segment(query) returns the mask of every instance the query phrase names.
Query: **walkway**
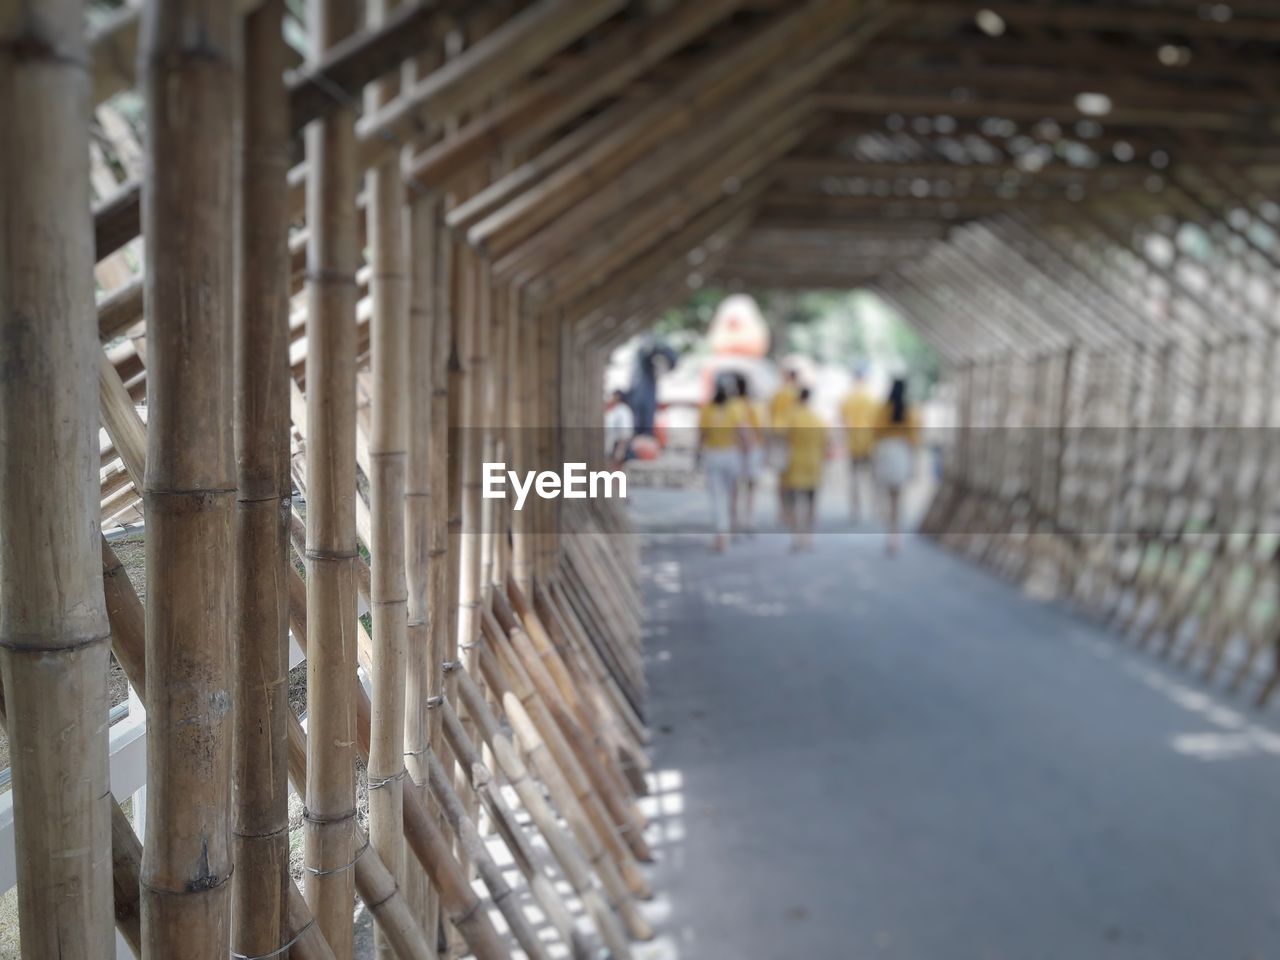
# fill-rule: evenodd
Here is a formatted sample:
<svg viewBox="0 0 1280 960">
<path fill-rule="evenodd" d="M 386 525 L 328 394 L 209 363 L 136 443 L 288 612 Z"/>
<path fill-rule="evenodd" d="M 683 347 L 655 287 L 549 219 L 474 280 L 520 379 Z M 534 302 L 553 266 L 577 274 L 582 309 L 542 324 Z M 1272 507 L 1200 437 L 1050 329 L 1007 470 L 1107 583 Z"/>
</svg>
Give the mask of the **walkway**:
<svg viewBox="0 0 1280 960">
<path fill-rule="evenodd" d="M 884 561 L 879 536 L 825 534 L 813 554 L 790 558 L 780 536 L 763 535 L 722 557 L 710 555 L 703 537 L 654 534 L 646 552 L 651 621 L 648 645 L 659 861 L 655 875 L 662 940 L 641 956 L 701 960 L 857 960 L 1260 960 L 1280 956 L 1280 725 L 1221 699 L 1060 609 L 1039 603 L 922 540 L 911 541 L 898 562 Z M 635 491 L 633 509 L 644 520 L 672 508 L 694 511 L 693 494 Z"/>
</svg>

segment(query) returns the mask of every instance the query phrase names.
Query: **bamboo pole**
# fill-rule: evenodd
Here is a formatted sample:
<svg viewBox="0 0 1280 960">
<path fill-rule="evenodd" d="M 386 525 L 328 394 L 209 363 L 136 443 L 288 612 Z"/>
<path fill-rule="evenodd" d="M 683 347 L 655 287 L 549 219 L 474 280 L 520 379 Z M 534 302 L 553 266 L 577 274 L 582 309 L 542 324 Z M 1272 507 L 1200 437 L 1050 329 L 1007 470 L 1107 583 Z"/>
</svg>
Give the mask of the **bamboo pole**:
<svg viewBox="0 0 1280 960">
<path fill-rule="evenodd" d="M 373 306 L 371 321 L 372 421 L 369 443 L 372 530 L 370 603 L 373 627 L 373 712 L 368 772 L 370 840 L 400 886 L 405 882 L 403 817 L 404 737 L 407 658 L 407 596 L 405 558 L 405 477 L 407 452 L 409 315 L 406 238 L 403 211 L 405 199 L 398 158 L 394 153 L 368 173 L 368 232 L 371 250 L 371 291 Z M 394 86 L 387 80 L 369 86 L 365 109 L 372 114 L 392 97 Z M 387 17 L 389 0 L 375 0 L 366 10 L 369 21 L 374 27 Z M 374 938 L 378 957 L 392 956 L 390 945 L 379 935 Z"/>
<path fill-rule="evenodd" d="M 101 538 L 104 589 L 111 627 L 112 649 L 135 690 L 146 690 L 146 659 L 143 609 L 123 567 L 105 538 Z M 402 960 L 429 960 L 428 948 L 394 882 L 375 852 L 367 850 L 353 863 L 357 889 L 380 927 L 386 929 Z M 283 936 L 297 960 L 331 960 L 333 954 L 294 883 L 287 881 L 287 912 Z M 291 710 L 286 713 L 286 745 L 289 775 L 299 792 L 306 784 L 306 735 Z M 305 587 L 296 570 L 286 566 L 288 583 L 297 588 L 287 608 L 297 637 L 305 639 Z M 123 451 L 126 468 L 140 483 L 143 472 L 142 452 L 134 447 Z M 122 425 L 117 421 L 105 424 L 110 433 Z M 356 842 L 363 848 L 363 835 L 357 830 Z M 127 416 L 137 419 L 136 413 L 130 409 Z"/>
<path fill-rule="evenodd" d="M 510 718 L 515 706 L 533 722 L 527 729 L 531 736 L 536 733 L 536 740 L 529 738 L 526 750 L 533 751 L 541 744 L 553 762 L 554 772 L 544 771 L 543 780 L 551 776 L 561 778 L 568 786 L 633 894 L 646 899 L 651 895 L 647 881 L 638 867 L 605 800 L 596 792 L 581 763 L 545 701 L 540 698 L 524 666 L 516 657 L 500 625 L 488 610 L 483 610 L 483 625 L 491 643 L 478 646 L 481 659 L 489 663 L 484 669 L 489 682 L 500 681 L 495 687 L 495 695 L 500 689 L 510 695 L 503 698 L 504 709 Z"/>
<path fill-rule="evenodd" d="M 466 854 L 466 860 L 475 865 L 478 874 L 490 893 L 492 900 L 506 919 L 516 941 L 530 960 L 548 960 L 547 951 L 522 911 L 500 869 L 489 852 L 462 800 L 453 788 L 452 780 L 434 753 L 428 753 L 426 757 L 435 794 L 456 838 Z"/>
<path fill-rule="evenodd" d="M 483 408 L 487 373 L 487 332 L 480 316 L 475 255 L 464 247 L 460 252 L 460 286 L 465 296 L 458 309 L 459 346 L 464 358 L 461 387 L 460 430 L 457 440 L 460 465 L 460 533 L 458 551 L 459 575 L 457 649 L 464 651 L 469 671 L 476 672 L 473 649 L 479 634 L 481 535 L 480 461 L 485 440 Z"/>
<path fill-rule="evenodd" d="M 283 945 L 290 904 L 287 765 L 285 761 L 288 673 L 288 596 L 290 461 L 289 398 L 288 221 L 284 190 L 288 167 L 288 104 L 282 80 L 287 55 L 283 35 L 283 0 L 269 0 L 244 19 L 243 153 L 240 170 L 243 208 L 240 243 L 240 305 L 237 313 L 235 427 L 238 476 L 236 717 L 233 752 L 236 787 L 234 821 L 236 870 L 232 882 L 232 949 L 249 957 L 267 954 Z"/>
<path fill-rule="evenodd" d="M 647 770 L 647 760 L 640 746 L 621 725 L 598 680 L 589 670 L 570 644 L 567 627 L 559 618 L 559 613 L 551 606 L 540 584 L 535 587 L 533 605 L 513 581 L 508 581 L 508 594 L 529 635 L 554 678 L 559 694 L 576 716 L 579 727 L 593 738 L 602 762 L 621 777 L 628 778 L 628 768 Z M 642 776 L 638 785 L 628 780 L 636 793 L 644 791 Z"/>
<path fill-rule="evenodd" d="M 587 945 L 574 923 L 567 907 L 552 883 L 538 868 L 536 855 L 514 813 L 508 805 L 483 758 L 466 734 L 451 707 L 443 704 L 441 714 L 449 744 L 469 784 L 483 803 L 528 885 L 533 896 L 565 943 L 569 945 L 574 959 L 590 956 Z"/>
<path fill-rule="evenodd" d="M 532 779 L 513 743 L 501 732 L 496 719 L 481 691 L 462 666 L 450 671 L 456 674 L 461 700 L 471 715 L 484 742 L 493 752 L 497 766 L 519 798 L 522 805 L 543 836 L 570 884 L 578 894 L 609 949 L 621 959 L 631 955 L 626 939 L 610 907 L 610 899 L 636 935 L 643 940 L 648 930 L 621 878 L 589 830 L 575 805 L 561 806 L 564 795 L 557 799 L 560 782 L 548 782 L 548 791 L 556 804 L 564 813 L 572 838 L 563 828 L 540 786 Z M 445 732 L 452 744 L 469 740 L 452 706 L 447 700 L 442 708 Z M 592 868 L 599 878 L 600 887 L 591 876 Z M 455 746 L 460 756 L 464 752 Z"/>
<path fill-rule="evenodd" d="M 428 712 L 428 738 L 430 747 L 447 766 L 451 758 L 443 743 L 439 717 L 433 708 L 443 702 L 447 692 L 443 663 L 448 659 L 452 637 L 449 551 L 451 546 L 450 529 L 450 416 L 451 300 L 452 244 L 443 236 L 438 207 L 434 212 L 432 226 L 435 273 L 432 294 L 434 314 L 429 372 L 431 388 L 430 427 L 427 439 L 428 482 L 431 493 L 428 509 L 428 576 L 427 610 L 429 615 L 427 656 Z M 438 891 L 431 890 L 428 897 L 426 918 L 432 930 L 437 929 L 440 911 Z"/>
<path fill-rule="evenodd" d="M 431 557 L 432 510 L 440 491 L 434 488 L 431 444 L 433 391 L 433 344 L 438 320 L 435 309 L 436 206 L 425 197 L 416 197 L 410 207 L 411 290 L 407 356 L 409 365 L 405 513 L 405 545 L 407 601 L 407 653 L 405 695 L 404 755 L 410 782 L 404 786 L 427 801 L 428 771 L 423 757 L 432 743 L 436 714 L 429 708 L 430 698 L 439 691 L 439 658 L 432 647 L 433 609 L 431 605 L 431 584 L 437 561 Z M 421 889 L 415 904 L 423 913 L 425 929 L 434 936 L 433 890 Z M 419 882 L 411 878 L 417 865 L 408 864 L 410 890 Z"/>
<path fill-rule="evenodd" d="M 102 579 L 111 628 L 112 649 L 135 691 L 145 691 L 145 613 L 124 568 L 105 538 L 101 538 Z M 140 883 L 142 848 L 126 816 L 113 799 L 112 834 L 117 927 L 137 955 L 141 956 Z M 301 894 L 286 874 L 286 914 L 281 935 L 284 943 L 292 943 L 290 955 L 297 960 L 332 960 L 333 954 L 317 928 Z M 141 455 L 127 460 L 129 471 L 141 481 L 143 471 Z"/>
<path fill-rule="evenodd" d="M 652 855 L 642 833 L 644 822 L 633 804 L 629 804 L 630 791 L 619 773 L 612 773 L 588 740 L 583 728 L 575 721 L 556 687 L 545 661 L 540 658 L 529 637 L 506 602 L 505 594 L 495 593 L 494 611 L 510 645 L 513 660 L 518 661 L 530 679 L 532 688 L 558 726 L 570 755 L 574 759 L 632 854 L 640 861 L 652 861 Z"/>
<path fill-rule="evenodd" d="M 93 327 L 93 259 L 89 193 L 88 77 L 85 72 L 84 10 L 77 0 L 11 8 L 0 23 L 0 110 L 8 121 L 0 165 L 0 385 L 0 662 L 10 725 L 19 921 L 23 957 L 105 958 L 111 954 L 111 816 L 107 759 L 107 624 L 100 583 L 91 574 L 98 513 Z"/>
<path fill-rule="evenodd" d="M 404 834 L 419 863 L 431 879 L 439 893 L 441 906 L 479 960 L 505 960 L 508 953 L 489 920 L 483 903 L 469 885 L 464 871 L 453 854 L 441 829 L 415 791 L 403 795 Z M 351 676 L 355 706 L 354 745 L 363 759 L 369 756 L 373 712 L 371 701 L 358 677 Z M 295 570 L 290 575 L 291 593 L 290 616 L 294 637 L 308 637 L 306 587 Z M 354 866 L 359 887 L 363 861 L 373 860 L 378 870 L 386 871 L 375 849 L 366 849 L 361 829 L 355 827 L 355 840 L 358 854 L 347 866 Z M 361 624 L 357 635 L 366 637 L 363 653 L 366 672 L 372 672 L 371 645 Z M 383 898 L 370 899 L 362 887 L 361 894 L 375 913 Z M 377 890 L 386 885 L 374 876 L 370 881 Z M 291 772 L 304 769 L 293 760 L 291 752 Z M 389 895 L 399 899 L 399 890 Z M 306 735 L 302 734 L 301 743 L 306 744 Z"/>
<path fill-rule="evenodd" d="M 350 960 L 353 952 L 353 872 L 348 868 L 354 859 L 356 731 L 353 686 L 356 671 L 355 508 L 355 277 L 359 256 L 356 238 L 356 177 L 354 113 L 348 106 L 307 127 L 308 183 L 307 447 L 308 500 L 306 522 L 309 735 L 304 829 L 307 900 L 338 960 Z M 312 61 L 355 30 L 356 5 L 332 0 L 316 0 L 311 9 Z"/>
<path fill-rule="evenodd" d="M 144 499 L 148 581 L 147 620 L 148 785 L 142 885 L 143 957 L 225 958 L 229 952 L 232 672 L 231 617 L 235 495 L 232 422 L 233 164 L 233 19 L 229 6 L 216 0 L 197 0 L 181 7 L 152 1 L 144 10 L 142 42 L 146 81 L 148 175 L 143 192 L 146 269 L 149 428 Z"/>
<path fill-rule="evenodd" d="M 600 817 L 589 812 L 590 798 L 574 788 L 549 750 L 539 728 L 531 718 L 518 695 L 507 689 L 508 671 L 487 647 L 481 646 L 479 658 L 488 683 L 499 699 L 525 757 L 578 841 L 633 939 L 647 940 L 653 936 L 652 930 L 636 907 L 632 885 L 623 875 L 617 863 L 617 851 L 607 847 L 604 839 L 609 827 L 602 827 Z M 468 710 L 479 715 L 473 704 L 477 696 L 484 697 L 464 669 L 459 687 Z M 532 798 L 522 797 L 528 809 Z M 495 743 L 486 735 L 491 747 Z"/>
</svg>

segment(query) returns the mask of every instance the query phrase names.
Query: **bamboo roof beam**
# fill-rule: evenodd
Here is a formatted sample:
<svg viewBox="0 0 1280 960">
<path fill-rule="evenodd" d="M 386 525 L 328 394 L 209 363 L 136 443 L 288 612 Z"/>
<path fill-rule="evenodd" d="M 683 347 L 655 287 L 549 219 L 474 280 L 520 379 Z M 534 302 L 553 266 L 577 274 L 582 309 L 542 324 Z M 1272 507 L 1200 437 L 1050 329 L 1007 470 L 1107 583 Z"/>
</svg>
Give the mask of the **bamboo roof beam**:
<svg viewBox="0 0 1280 960">
<path fill-rule="evenodd" d="M 713 115 L 728 98 L 735 96 L 774 63 L 788 58 L 788 52 L 823 37 L 838 20 L 838 15 L 855 7 L 851 0 L 811 0 L 806 5 L 762 28 L 741 44 L 734 47 L 694 71 L 669 94 L 658 99 L 616 133 L 592 145 L 556 172 L 467 230 L 468 241 L 489 255 L 502 255 L 658 145 L 690 129 L 706 117 Z M 868 37 L 860 30 L 841 39 L 852 54 Z"/>
<path fill-rule="evenodd" d="M 694 168 L 683 177 L 671 173 L 667 183 L 654 185 L 650 192 L 604 216 L 582 221 L 575 226 L 565 217 L 537 235 L 522 249 L 531 251 L 508 268 L 501 262 L 494 268 L 499 280 L 514 270 L 523 286 L 538 275 L 538 284 L 527 292 L 536 302 L 554 290 L 573 286 L 573 277 L 589 276 L 597 270 L 599 261 L 627 243 L 628 239 L 666 227 L 693 216 L 709 200 L 738 188 L 743 181 L 751 180 L 794 145 L 805 132 L 809 117 L 801 104 L 760 122 L 753 120 L 755 132 L 742 131 L 730 140 L 708 144 L 709 148 L 681 157 L 682 163 Z M 559 228 L 563 223 L 574 227 L 568 236 Z"/>
<path fill-rule="evenodd" d="M 1262 51 L 1216 51 L 1202 45 L 1191 53 L 1191 61 L 1184 65 L 1166 65 L 1159 60 L 1159 45 L 1135 42 L 1133 37 L 1122 43 L 1105 43 L 1086 34 L 1077 33 L 1053 38 L 1021 38 L 1015 43 L 1004 37 L 966 36 L 959 46 L 953 37 L 887 37 L 877 45 L 868 58 L 868 65 L 950 65 L 965 63 L 977 66 L 1060 67 L 1072 70 L 1097 70 L 1110 73 L 1123 72 L 1136 76 L 1150 75 L 1158 79 L 1188 78 L 1203 82 L 1228 82 L 1257 87 L 1257 75 L 1268 59 Z"/>
<path fill-rule="evenodd" d="M 547 58 L 622 9 L 626 0 L 539 0 L 442 65 L 386 105 L 360 122 L 360 137 L 367 144 L 381 145 L 378 150 L 391 153 L 392 145 L 405 143 L 425 127 L 437 125 L 540 66 Z"/>
<path fill-rule="evenodd" d="M 430 147 L 410 163 L 405 175 L 425 189 L 440 189 L 464 171 L 489 156 L 509 154 L 528 147 L 532 142 L 623 89 L 627 84 L 732 13 L 742 0 L 714 0 L 695 4 L 677 4 L 652 19 L 624 27 L 592 49 L 579 62 L 556 70 L 512 95 Z"/>
<path fill-rule="evenodd" d="M 1212 87 L 1184 82 L 1196 79 L 1184 73 L 1164 72 L 1163 79 L 1120 73 L 1113 70 L 1052 68 L 1035 65 L 998 66 L 952 65 L 884 65 L 862 64 L 856 69 L 832 78 L 832 88 L 839 92 L 887 92 L 897 95 L 918 95 L 943 94 L 955 88 L 963 88 L 972 97 L 999 98 L 1014 90 L 1019 97 L 1053 98 L 1084 93 L 1104 93 L 1126 106 L 1162 109 L 1222 110 L 1251 112 L 1256 108 L 1257 94 L 1251 86 L 1238 84 Z M 1152 67 L 1159 67 L 1153 55 Z"/>
<path fill-rule="evenodd" d="M 764 187 L 764 183 L 744 188 L 737 194 L 722 200 L 673 235 L 658 241 L 643 255 L 633 257 L 627 266 L 610 274 L 607 278 L 582 293 L 564 308 L 569 316 L 585 314 L 606 304 L 621 290 L 642 281 L 664 266 L 681 258 L 715 234 L 736 235 L 748 226 L 754 204 Z"/>
<path fill-rule="evenodd" d="M 1093 167 L 1077 166 L 1062 162 L 1054 162 L 1035 169 L 1021 167 L 1013 160 L 996 163 L 909 162 L 869 161 L 846 156 L 805 154 L 789 156 L 777 165 L 778 180 L 818 180 L 826 178 L 850 179 L 855 178 L 889 180 L 906 178 L 987 181 L 1012 174 L 1030 180 L 1062 181 L 1066 182 L 1113 178 L 1119 181 L 1149 176 L 1155 170 L 1131 163 L 1105 162 Z"/>
<path fill-rule="evenodd" d="M 582 238 L 593 222 L 603 228 L 606 216 L 625 215 L 624 206 L 641 201 L 646 193 L 656 194 L 670 184 L 680 184 L 680 175 L 692 167 L 694 171 L 684 176 L 699 177 L 698 169 L 717 162 L 713 154 L 741 156 L 746 142 L 758 143 L 762 124 L 775 127 L 788 117 L 798 117 L 804 101 L 797 103 L 797 96 L 849 51 L 843 42 L 821 53 L 797 56 L 793 69 L 781 69 L 741 95 L 738 102 L 708 116 L 706 124 L 678 142 L 649 153 L 643 163 L 632 164 L 609 182 L 569 209 L 522 243 L 542 257 L 561 255 L 588 242 Z M 497 264 L 499 278 L 509 272 L 506 265 L 511 258 L 502 258 Z M 739 162 L 752 163 L 748 157 Z"/>
<path fill-rule="evenodd" d="M 936 115 L 971 118 L 996 117 L 1027 121 L 1050 120 L 1069 122 L 1092 119 L 1109 125 L 1217 132 L 1239 132 L 1272 135 L 1280 131 L 1280 120 L 1242 113 L 1208 110 L 1180 110 L 1172 107 L 1114 105 L 1105 116 L 1095 117 L 1082 113 L 1072 100 L 983 99 L 956 100 L 947 96 L 931 95 L 828 91 L 816 93 L 819 107 L 837 114 L 881 114 L 890 113 Z"/>
<path fill-rule="evenodd" d="M 1196 11 L 1127 6 L 1119 4 L 1100 5 L 1064 2 L 1050 6 L 1027 3 L 993 3 L 984 5 L 1008 24 L 1017 27 L 1048 27 L 1069 31 L 1088 31 L 1218 38 L 1267 43 L 1280 43 L 1280 24 L 1271 16 L 1233 16 L 1223 20 L 1201 16 Z M 908 4 L 912 18 L 924 21 L 960 21 L 972 19 L 976 4 L 964 0 L 918 0 Z"/>
</svg>

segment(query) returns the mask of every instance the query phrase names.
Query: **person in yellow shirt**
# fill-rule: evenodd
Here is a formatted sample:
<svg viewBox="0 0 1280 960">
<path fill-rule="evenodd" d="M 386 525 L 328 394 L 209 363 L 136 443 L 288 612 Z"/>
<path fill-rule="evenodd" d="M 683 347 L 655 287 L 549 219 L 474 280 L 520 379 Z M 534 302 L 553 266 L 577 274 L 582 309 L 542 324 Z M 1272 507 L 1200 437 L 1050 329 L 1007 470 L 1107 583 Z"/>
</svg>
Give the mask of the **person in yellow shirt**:
<svg viewBox="0 0 1280 960">
<path fill-rule="evenodd" d="M 902 490 L 915 472 L 916 451 L 919 445 L 920 425 L 917 413 L 908 405 L 905 378 L 896 378 L 893 382 L 887 400 L 879 409 L 875 429 L 875 443 L 874 456 L 876 477 L 885 492 L 888 506 L 888 532 L 885 551 L 892 557 L 898 551 L 900 539 L 900 503 Z"/>
<path fill-rule="evenodd" d="M 785 369 L 783 382 L 770 400 L 768 411 L 768 430 L 766 436 L 766 453 L 769 465 L 773 469 L 782 469 L 785 465 L 787 456 L 786 443 L 786 428 L 797 401 L 800 390 L 799 373 L 795 368 Z M 785 492 L 779 483 L 779 513 L 784 519 L 789 515 Z"/>
<path fill-rule="evenodd" d="M 771 431 L 780 432 L 784 431 L 790 414 L 796 405 L 800 389 L 798 370 L 789 369 L 784 372 L 784 381 L 772 397 L 769 407 L 769 423 Z"/>
<path fill-rule="evenodd" d="M 735 407 L 743 427 L 745 448 L 742 475 L 738 486 L 742 502 L 737 515 L 741 530 L 749 534 L 753 531 L 755 488 L 764 471 L 765 449 L 764 418 L 758 405 L 752 401 L 747 376 L 736 372 L 733 377 L 737 394 L 730 401 Z"/>
<path fill-rule="evenodd" d="M 736 508 L 737 486 L 742 473 L 746 445 L 741 410 L 730 402 L 728 389 L 722 381 L 717 381 L 712 399 L 700 410 L 696 460 L 705 470 L 707 487 L 711 502 L 714 533 L 713 549 L 721 553 L 727 548 L 729 535 L 737 527 Z"/>
<path fill-rule="evenodd" d="M 799 391 L 796 405 L 789 415 L 786 428 L 788 459 L 780 478 L 780 486 L 784 508 L 784 518 L 793 533 L 792 553 L 813 547 L 813 531 L 817 492 L 820 485 L 827 440 L 827 425 L 809 406 L 810 390 L 804 388 Z"/>
<path fill-rule="evenodd" d="M 850 515 L 852 522 L 857 523 L 861 521 L 873 478 L 872 455 L 875 442 L 875 428 L 881 404 L 872 395 L 867 387 L 865 370 L 858 368 L 854 373 L 853 386 L 841 404 L 841 418 L 845 431 L 847 443 L 849 470 Z"/>
</svg>

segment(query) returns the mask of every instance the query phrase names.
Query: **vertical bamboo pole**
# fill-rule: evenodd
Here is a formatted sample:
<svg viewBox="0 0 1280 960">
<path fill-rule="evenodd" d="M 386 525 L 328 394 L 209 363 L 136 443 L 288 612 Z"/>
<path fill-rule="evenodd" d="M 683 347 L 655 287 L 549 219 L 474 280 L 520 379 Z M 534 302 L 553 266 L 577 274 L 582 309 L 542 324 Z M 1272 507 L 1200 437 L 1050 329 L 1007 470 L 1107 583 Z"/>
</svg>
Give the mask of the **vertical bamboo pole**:
<svg viewBox="0 0 1280 960">
<path fill-rule="evenodd" d="M 451 636 L 450 571 L 450 435 L 451 299 L 452 245 L 444 234 L 437 206 L 433 211 L 432 233 L 435 270 L 432 295 L 434 313 L 430 361 L 431 403 L 427 458 L 431 495 L 428 513 L 428 554 L 429 558 L 427 608 L 429 612 L 428 672 L 428 737 L 431 748 L 447 767 L 452 755 L 445 752 L 440 719 L 435 710 L 447 694 L 443 663 L 447 659 Z M 425 921 L 432 932 L 437 930 L 440 912 L 439 890 L 431 889 L 428 893 Z"/>
<path fill-rule="evenodd" d="M 539 374 L 538 397 L 541 409 L 538 424 L 538 469 L 550 469 L 554 467 L 556 451 L 556 417 L 560 387 L 557 369 L 559 359 L 557 330 L 560 317 L 554 314 L 547 314 L 539 317 Z M 535 563 L 535 578 L 544 581 L 553 574 L 555 555 L 555 526 L 559 515 L 558 501 L 538 501 L 539 526 L 538 557 Z"/>
<path fill-rule="evenodd" d="M 96 560 L 99 505 L 95 366 L 98 352 L 93 289 L 94 252 L 89 190 L 88 77 L 85 71 L 84 10 L 79 0 L 10 7 L 0 23 L 0 110 L 6 119 L 5 144 L 0 153 L 0 370 L 0 593 L 0 656 L 10 736 L 22 957 L 106 958 L 112 954 L 111 808 L 107 760 L 107 620 Z"/>
<path fill-rule="evenodd" d="M 428 770 L 424 757 L 431 744 L 435 714 L 430 708 L 430 697 L 438 693 L 438 659 L 432 648 L 433 609 L 430 604 L 431 582 L 437 562 L 431 557 L 433 508 L 440 491 L 433 487 L 433 464 L 431 447 L 435 321 L 435 241 L 436 203 L 426 196 L 414 197 L 409 215 L 411 284 L 408 341 L 408 393 L 405 542 L 407 599 L 407 647 L 404 750 L 410 782 L 404 789 L 415 791 L 425 804 L 428 800 Z M 423 911 L 425 920 L 430 920 L 432 891 L 421 890 L 421 899 L 414 905 Z M 409 863 L 406 870 L 416 874 L 416 864 Z M 425 928 L 434 936 L 434 923 Z M 421 886 L 416 880 L 408 887 Z"/>
<path fill-rule="evenodd" d="M 517 359 L 512 393 L 513 401 L 511 412 L 513 447 L 512 456 L 514 470 L 529 470 L 534 433 L 532 412 L 536 379 L 536 358 L 534 326 L 517 312 L 518 299 L 512 308 L 516 318 L 512 335 L 517 344 Z M 525 590 L 532 589 L 534 543 L 532 511 L 512 511 L 512 573 L 517 583 Z"/>
<path fill-rule="evenodd" d="M 466 383 L 464 362 L 468 349 L 461 278 L 464 271 L 465 248 L 450 237 L 447 241 L 449 269 L 444 275 L 449 290 L 448 317 L 450 333 L 446 378 L 448 395 L 446 405 L 448 421 L 447 442 L 447 592 L 446 602 L 447 621 L 442 652 L 444 662 L 457 661 L 458 653 L 460 584 L 462 567 L 461 558 L 463 534 L 463 478 L 464 442 L 468 412 L 465 408 Z M 445 697 L 456 703 L 456 678 L 447 671 L 444 677 Z"/>
<path fill-rule="evenodd" d="M 229 949 L 232 674 L 231 620 L 233 597 L 235 483 L 232 421 L 233 327 L 233 122 L 232 11 L 218 0 L 195 0 L 181 6 L 151 1 L 144 10 L 142 42 L 147 112 L 147 175 L 143 191 L 148 352 L 148 442 L 144 496 L 148 585 L 146 616 L 148 735 L 148 785 L 142 885 L 143 958 L 226 958 Z"/>
<path fill-rule="evenodd" d="M 307 901 L 338 960 L 350 960 L 353 950 L 354 845 L 356 729 L 353 696 L 356 659 L 355 393 L 357 228 L 355 203 L 357 179 L 353 110 L 343 106 L 307 128 L 308 315 L 307 320 L 307 458 L 308 498 L 306 517 L 309 730 L 304 837 Z M 313 60 L 356 29 L 356 5 L 338 0 L 314 0 L 310 8 Z"/>
<path fill-rule="evenodd" d="M 368 770 L 370 841 L 401 887 L 406 882 L 403 819 L 404 737 L 407 657 L 407 611 L 405 515 L 407 417 L 408 413 L 409 288 L 404 211 L 405 195 L 398 154 L 394 153 L 368 173 L 368 233 L 371 249 L 371 314 L 372 426 L 369 442 L 372 528 L 370 602 L 372 614 L 373 659 L 371 740 Z M 384 80 L 369 86 L 365 109 L 374 114 L 396 92 L 391 82 Z M 367 9 L 369 23 L 377 25 L 387 16 L 388 0 L 372 0 Z M 379 933 L 374 940 L 379 957 L 393 957 L 391 945 Z"/>
<path fill-rule="evenodd" d="M 479 368 L 481 375 L 477 390 L 479 395 L 477 426 L 480 432 L 479 446 L 481 451 L 476 468 L 476 499 L 479 510 L 478 518 L 481 537 L 478 576 L 481 598 L 486 602 L 494 582 L 493 574 L 496 556 L 498 522 L 497 501 L 484 499 L 480 497 L 481 463 L 500 461 L 498 435 L 501 424 L 498 413 L 504 357 L 500 332 L 495 315 L 492 286 L 488 262 L 477 258 L 475 265 L 475 282 L 477 289 L 477 312 L 475 320 L 483 332 L 481 353 L 484 359 Z"/>
<path fill-rule="evenodd" d="M 465 361 L 462 377 L 459 444 L 461 501 L 460 519 L 458 620 L 456 642 L 459 650 L 463 650 L 468 668 L 473 674 L 477 672 L 474 662 L 474 645 L 479 635 L 481 536 L 480 460 L 483 454 L 487 335 L 480 318 L 476 256 L 467 248 L 462 248 L 460 277 L 465 299 L 459 304 L 458 321 L 460 327 L 459 342 Z"/>
<path fill-rule="evenodd" d="M 236 869 L 232 882 L 233 950 L 248 957 L 267 954 L 283 944 L 290 889 L 287 774 L 288 602 L 289 523 L 291 492 L 290 466 L 289 261 L 286 181 L 289 163 L 289 107 L 282 77 L 286 66 L 282 0 L 269 0 L 244 19 L 243 149 L 241 166 L 240 281 L 236 333 L 235 439 L 238 474 L 236 719 L 233 750 L 236 787 L 234 820 Z"/>
</svg>

